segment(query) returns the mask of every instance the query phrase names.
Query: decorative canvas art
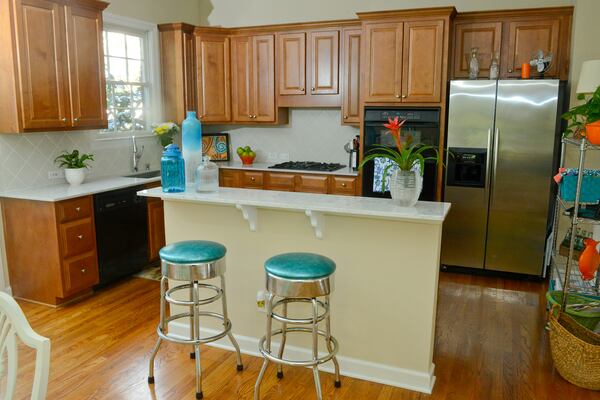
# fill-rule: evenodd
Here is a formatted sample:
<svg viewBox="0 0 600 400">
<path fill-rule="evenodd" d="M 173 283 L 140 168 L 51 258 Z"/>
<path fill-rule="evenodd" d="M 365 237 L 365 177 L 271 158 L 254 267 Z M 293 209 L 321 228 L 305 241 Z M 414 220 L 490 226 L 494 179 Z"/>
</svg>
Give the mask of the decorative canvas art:
<svg viewBox="0 0 600 400">
<path fill-rule="evenodd" d="M 218 133 L 216 134 L 202 134 L 202 150 L 203 154 L 209 156 L 211 160 L 216 162 L 221 161 L 230 161 L 229 140 L 229 133 Z"/>
</svg>

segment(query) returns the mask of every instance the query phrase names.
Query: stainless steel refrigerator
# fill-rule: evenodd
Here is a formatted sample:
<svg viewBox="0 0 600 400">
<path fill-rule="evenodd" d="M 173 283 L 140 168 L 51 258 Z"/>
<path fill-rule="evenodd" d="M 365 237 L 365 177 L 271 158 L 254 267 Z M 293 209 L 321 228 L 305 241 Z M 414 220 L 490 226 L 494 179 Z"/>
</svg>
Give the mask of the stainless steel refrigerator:
<svg viewBox="0 0 600 400">
<path fill-rule="evenodd" d="M 553 207 L 552 180 L 557 162 L 564 83 L 557 80 L 472 80 L 474 81 L 451 81 L 448 117 L 447 147 L 452 153 L 447 162 L 444 201 L 452 203 L 452 208 L 444 225 L 442 251 L 442 265 L 456 266 L 540 276 L 544 274 L 545 246 L 550 224 L 549 211 Z"/>
</svg>

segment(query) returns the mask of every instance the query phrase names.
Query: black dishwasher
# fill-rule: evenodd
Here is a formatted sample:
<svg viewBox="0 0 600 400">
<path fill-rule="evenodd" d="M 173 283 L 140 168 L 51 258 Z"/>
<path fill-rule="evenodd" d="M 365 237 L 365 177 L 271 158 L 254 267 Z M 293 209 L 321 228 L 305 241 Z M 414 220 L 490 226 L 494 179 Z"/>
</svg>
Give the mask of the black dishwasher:
<svg viewBox="0 0 600 400">
<path fill-rule="evenodd" d="M 105 285 L 121 278 L 137 272 L 144 268 L 148 263 L 148 238 L 147 205 L 146 198 L 137 196 L 137 192 L 144 189 L 144 186 L 136 186 L 98 194 L 94 196 L 95 221 L 100 280 L 99 285 Z"/>
</svg>

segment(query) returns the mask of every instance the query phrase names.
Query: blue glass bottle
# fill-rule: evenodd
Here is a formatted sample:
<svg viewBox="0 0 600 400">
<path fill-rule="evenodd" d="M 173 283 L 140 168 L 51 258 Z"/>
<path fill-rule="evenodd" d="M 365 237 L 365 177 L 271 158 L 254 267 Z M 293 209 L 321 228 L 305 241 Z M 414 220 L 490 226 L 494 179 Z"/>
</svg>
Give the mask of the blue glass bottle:
<svg viewBox="0 0 600 400">
<path fill-rule="evenodd" d="M 181 152 L 178 146 L 174 144 L 170 144 L 165 149 L 161 161 L 161 177 L 162 191 L 168 193 L 184 192 L 186 183 L 185 176 L 185 163 Z"/>
<path fill-rule="evenodd" d="M 196 118 L 196 112 L 192 111 L 188 111 L 185 119 L 182 124 L 182 145 L 183 157 L 185 160 L 187 182 L 193 185 L 194 181 L 195 171 L 202 161 L 202 129 L 200 121 Z"/>
</svg>

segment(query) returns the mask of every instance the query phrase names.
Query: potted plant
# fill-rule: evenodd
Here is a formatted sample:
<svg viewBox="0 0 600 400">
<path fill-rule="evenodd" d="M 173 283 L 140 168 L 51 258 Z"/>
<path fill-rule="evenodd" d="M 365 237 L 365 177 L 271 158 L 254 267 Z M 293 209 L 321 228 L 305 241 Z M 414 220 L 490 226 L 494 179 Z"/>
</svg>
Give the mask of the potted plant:
<svg viewBox="0 0 600 400">
<path fill-rule="evenodd" d="M 399 121 L 398 116 L 393 120 L 388 118 L 388 123 L 383 125 L 389 130 L 386 132 L 392 135 L 396 144 L 396 149 L 383 146 L 378 146 L 369 150 L 366 154 L 359 167 L 362 169 L 367 162 L 380 158 L 386 159 L 390 161 L 383 169 L 382 178 L 382 191 L 385 191 L 386 185 L 386 179 L 392 170 L 390 182 L 390 190 L 393 201 L 402 206 L 412 207 L 416 204 L 421 193 L 425 161 L 432 160 L 439 162 L 439 153 L 436 147 L 419 144 L 410 143 L 410 141 L 403 145 L 401 139 L 401 128 L 406 120 Z M 435 156 L 427 156 L 423 153 L 430 150 L 434 152 Z"/>
<path fill-rule="evenodd" d="M 92 154 L 80 154 L 80 152 L 76 149 L 71 152 L 65 151 L 55 158 L 54 162 L 58 164 L 58 166 L 65 169 L 65 177 L 68 183 L 74 186 L 81 184 L 84 180 L 85 176 L 85 169 L 89 168 L 89 161 L 93 161 L 94 159 Z"/>
<path fill-rule="evenodd" d="M 174 135 L 178 133 L 180 129 L 175 123 L 171 122 L 166 122 L 153 126 L 153 133 L 158 137 L 160 142 L 163 147 L 165 147 L 173 143 L 173 139 Z"/>
<path fill-rule="evenodd" d="M 565 137 L 571 136 L 576 137 L 586 137 L 591 144 L 600 145 L 600 88 L 599 86 L 589 99 L 583 104 L 573 107 L 569 111 L 562 115 L 562 118 L 568 121 L 568 126 L 564 134 Z M 585 94 L 581 93 L 577 96 L 577 100 L 585 100 Z"/>
</svg>

